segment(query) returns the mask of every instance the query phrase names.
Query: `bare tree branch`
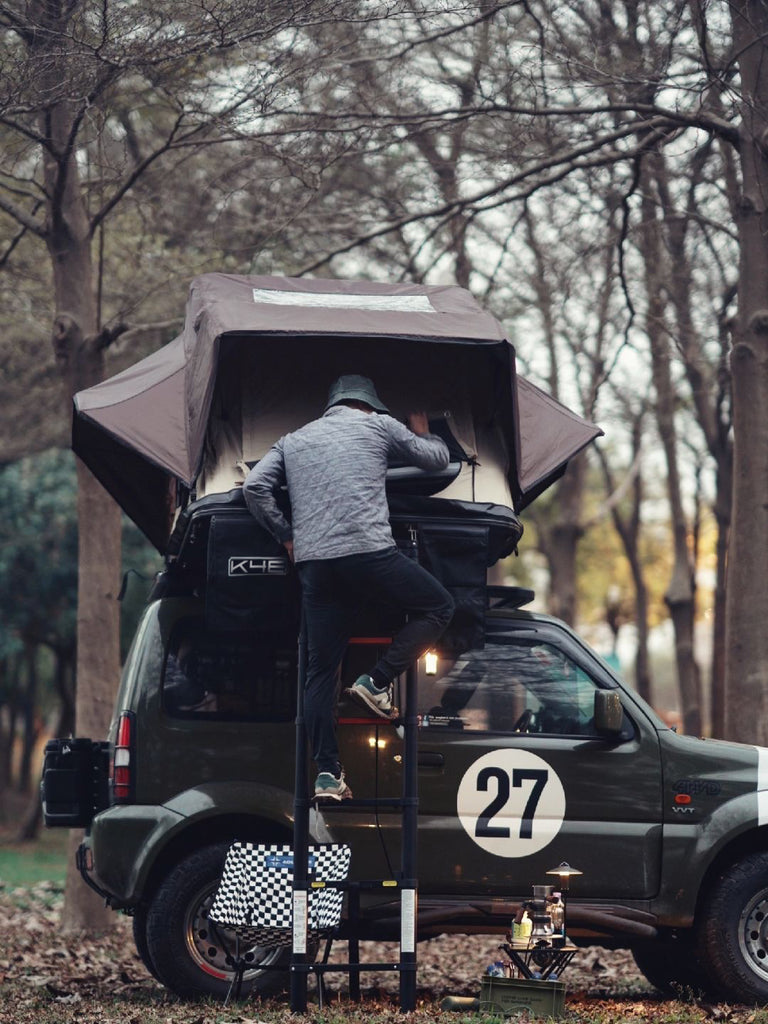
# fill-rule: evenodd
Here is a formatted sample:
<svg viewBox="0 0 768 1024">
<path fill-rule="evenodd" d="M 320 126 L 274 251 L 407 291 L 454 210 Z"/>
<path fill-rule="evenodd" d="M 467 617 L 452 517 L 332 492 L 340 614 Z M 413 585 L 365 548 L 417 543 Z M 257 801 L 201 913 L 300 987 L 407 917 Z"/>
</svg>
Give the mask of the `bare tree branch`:
<svg viewBox="0 0 768 1024">
<path fill-rule="evenodd" d="M 0 208 L 11 217 L 27 231 L 31 232 L 41 239 L 46 238 L 46 232 L 44 224 L 37 220 L 34 215 L 29 213 L 5 197 L 0 192 Z"/>
</svg>

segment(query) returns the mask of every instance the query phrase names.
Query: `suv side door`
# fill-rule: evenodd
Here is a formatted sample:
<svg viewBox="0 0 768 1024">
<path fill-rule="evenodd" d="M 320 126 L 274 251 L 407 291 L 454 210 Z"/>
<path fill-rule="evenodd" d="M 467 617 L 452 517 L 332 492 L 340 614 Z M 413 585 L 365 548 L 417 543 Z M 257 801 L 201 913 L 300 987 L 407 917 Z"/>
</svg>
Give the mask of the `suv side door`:
<svg viewBox="0 0 768 1024">
<path fill-rule="evenodd" d="M 596 689 L 618 687 L 606 668 L 561 627 L 550 621 L 500 619 L 491 621 L 485 647 L 439 665 L 436 674 L 427 678 L 420 663 L 419 696 L 421 720 L 419 743 L 419 870 L 422 892 L 527 895 L 531 884 L 547 882 L 546 872 L 565 860 L 585 873 L 577 883 L 580 898 L 650 898 L 659 887 L 662 824 L 660 754 L 656 730 L 642 710 L 619 688 L 625 717 L 620 736 L 598 736 L 592 719 Z M 399 823 L 387 815 L 379 819 L 388 847 L 396 847 Z M 379 767 L 386 776 L 396 768 L 392 758 Z"/>
</svg>

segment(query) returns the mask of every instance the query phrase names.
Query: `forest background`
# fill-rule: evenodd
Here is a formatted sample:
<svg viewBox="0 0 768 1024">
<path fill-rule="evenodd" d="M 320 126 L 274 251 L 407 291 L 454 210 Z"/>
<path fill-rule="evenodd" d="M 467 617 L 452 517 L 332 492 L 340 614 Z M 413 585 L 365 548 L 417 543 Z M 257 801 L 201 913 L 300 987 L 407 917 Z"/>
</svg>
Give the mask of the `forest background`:
<svg viewBox="0 0 768 1024">
<path fill-rule="evenodd" d="M 31 795 L 23 830 L 36 830 L 39 741 L 48 733 L 104 736 L 127 640 L 159 559 L 68 450 L 72 394 L 148 354 L 179 332 L 189 280 L 203 271 L 455 283 L 467 288 L 506 325 L 523 373 L 606 432 L 525 515 L 522 553 L 503 568 L 515 583 L 534 584 L 542 607 L 596 635 L 603 653 L 625 652 L 623 672 L 653 705 L 676 710 L 682 732 L 767 743 L 768 613 L 768 327 L 766 197 L 768 190 L 768 8 L 758 0 L 508 0 L 266 0 L 256 5 L 238 0 L 0 0 L 0 381 L 0 810 L 13 790 Z M 666 636 L 676 695 L 654 671 L 649 654 L 653 629 Z"/>
</svg>

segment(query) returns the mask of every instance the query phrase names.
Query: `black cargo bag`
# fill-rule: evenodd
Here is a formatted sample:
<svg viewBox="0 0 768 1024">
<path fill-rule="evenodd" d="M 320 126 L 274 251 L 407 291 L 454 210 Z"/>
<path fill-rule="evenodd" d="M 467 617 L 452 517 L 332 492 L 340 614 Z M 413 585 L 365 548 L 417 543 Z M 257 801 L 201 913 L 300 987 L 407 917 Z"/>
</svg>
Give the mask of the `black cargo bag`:
<svg viewBox="0 0 768 1024">
<path fill-rule="evenodd" d="M 298 623 L 299 591 L 297 577 L 284 547 L 256 522 L 248 511 L 213 514 L 210 523 L 207 553 L 207 581 L 205 605 L 206 625 L 212 630 L 285 630 Z"/>
<path fill-rule="evenodd" d="M 83 738 L 49 740 L 45 747 L 41 785 L 41 797 L 45 826 L 85 828 L 90 825 L 95 814 L 109 806 L 109 756 L 110 744 Z"/>
<path fill-rule="evenodd" d="M 480 648 L 484 645 L 487 569 L 514 551 L 522 533 L 522 525 L 512 509 L 491 503 L 474 503 L 455 500 L 416 496 L 393 496 L 389 499 L 390 519 L 395 537 L 402 549 L 409 537 L 419 563 L 441 582 L 454 598 L 455 610 L 451 622 L 436 646 L 447 655 L 454 656 L 467 650 Z"/>
<path fill-rule="evenodd" d="M 453 526 L 428 523 L 420 526 L 418 533 L 420 563 L 444 585 L 454 599 L 454 613 L 448 628 L 437 646 L 447 654 L 456 654 L 483 646 L 486 599 L 485 589 L 487 573 L 488 529 L 482 526 Z"/>
</svg>

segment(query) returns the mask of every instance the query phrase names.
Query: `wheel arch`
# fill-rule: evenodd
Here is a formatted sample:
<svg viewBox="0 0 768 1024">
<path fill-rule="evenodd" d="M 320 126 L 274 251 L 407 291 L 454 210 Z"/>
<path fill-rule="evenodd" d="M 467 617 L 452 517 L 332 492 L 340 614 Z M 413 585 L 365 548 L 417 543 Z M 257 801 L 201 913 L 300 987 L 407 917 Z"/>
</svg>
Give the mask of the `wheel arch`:
<svg viewBox="0 0 768 1024">
<path fill-rule="evenodd" d="M 228 813 L 211 818 L 198 819 L 179 831 L 159 852 L 148 871 L 142 893 L 141 904 L 148 903 L 167 874 L 182 860 L 197 849 L 225 842 L 230 843 L 237 841 L 264 843 L 283 843 L 292 841 L 291 830 L 268 818 L 245 814 Z"/>
<path fill-rule="evenodd" d="M 768 825 L 744 830 L 719 849 L 707 867 L 702 877 L 697 896 L 695 914 L 697 920 L 703 903 L 712 886 L 714 879 L 728 868 L 750 854 L 763 852 L 768 853 Z"/>
</svg>

